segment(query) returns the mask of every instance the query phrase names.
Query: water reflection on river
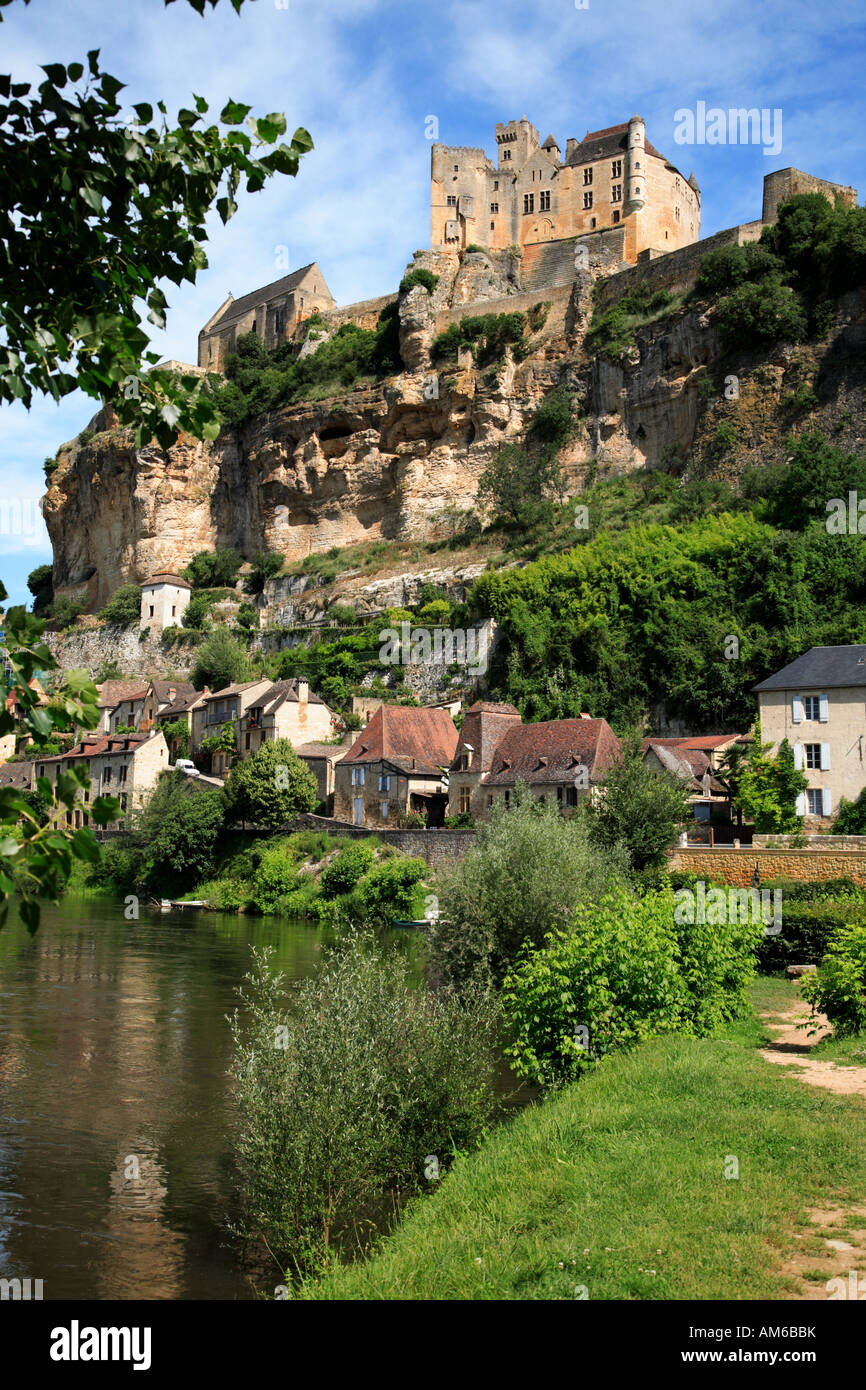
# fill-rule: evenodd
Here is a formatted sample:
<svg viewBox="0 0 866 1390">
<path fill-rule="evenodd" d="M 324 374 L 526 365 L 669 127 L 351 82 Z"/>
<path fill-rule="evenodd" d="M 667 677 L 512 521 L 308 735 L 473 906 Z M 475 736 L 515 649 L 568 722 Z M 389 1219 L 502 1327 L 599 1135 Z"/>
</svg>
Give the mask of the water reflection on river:
<svg viewBox="0 0 866 1390">
<path fill-rule="evenodd" d="M 249 945 L 274 945 L 280 970 L 294 980 L 311 972 L 321 948 L 321 933 L 305 924 L 224 915 L 143 913 L 139 922 L 127 922 L 115 902 L 70 900 L 44 911 L 42 925 L 33 938 L 13 919 L 0 934 L 0 1277 L 42 1278 L 45 1298 L 215 1299 L 251 1297 L 251 1280 L 271 1287 L 275 1281 L 271 1265 L 252 1266 L 224 1232 L 236 1188 L 227 1139 L 234 1117 L 229 1077 L 230 1040 L 226 1017 L 237 1002 L 234 992 L 250 965 Z"/>
</svg>

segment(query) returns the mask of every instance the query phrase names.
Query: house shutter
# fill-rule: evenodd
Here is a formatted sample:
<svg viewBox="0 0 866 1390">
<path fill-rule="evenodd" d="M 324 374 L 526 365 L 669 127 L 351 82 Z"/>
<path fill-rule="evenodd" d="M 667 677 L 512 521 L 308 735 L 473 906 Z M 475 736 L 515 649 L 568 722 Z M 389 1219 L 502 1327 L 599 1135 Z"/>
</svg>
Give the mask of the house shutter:
<svg viewBox="0 0 866 1390">
<path fill-rule="evenodd" d="M 793 723 L 798 724 L 803 721 L 803 705 L 801 696 L 794 694 L 792 701 L 792 717 Z"/>
<path fill-rule="evenodd" d="M 794 764 L 796 770 L 801 771 L 803 768 L 803 745 L 800 743 L 795 743 L 793 746 Z"/>
<path fill-rule="evenodd" d="M 828 696 L 825 694 L 821 694 L 819 698 L 819 719 L 821 723 L 827 723 L 829 718 L 828 701 Z"/>
<path fill-rule="evenodd" d="M 821 770 L 830 770 L 830 745 L 827 743 L 821 743 Z"/>
<path fill-rule="evenodd" d="M 805 796 L 805 792 L 801 792 L 797 795 L 796 802 L 796 815 L 801 818 L 805 813 L 805 804 L 806 800 Z"/>
<path fill-rule="evenodd" d="M 832 794 L 831 789 L 826 787 L 822 789 L 822 812 L 824 816 L 829 816 L 832 811 Z"/>
</svg>

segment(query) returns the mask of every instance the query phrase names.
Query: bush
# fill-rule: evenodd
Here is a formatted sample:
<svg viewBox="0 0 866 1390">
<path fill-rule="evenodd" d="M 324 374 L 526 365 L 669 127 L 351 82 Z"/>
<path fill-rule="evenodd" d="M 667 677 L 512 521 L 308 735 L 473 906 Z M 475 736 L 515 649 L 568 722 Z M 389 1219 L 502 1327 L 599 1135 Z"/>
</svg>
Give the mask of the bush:
<svg viewBox="0 0 866 1390">
<path fill-rule="evenodd" d="M 196 589 L 235 585 L 242 558 L 234 549 L 222 547 L 213 552 L 197 552 L 183 571 L 183 577 Z"/>
<path fill-rule="evenodd" d="M 240 605 L 236 615 L 236 621 L 239 626 L 246 631 L 250 631 L 257 630 L 259 626 L 259 610 L 253 605 L 246 603 Z"/>
<path fill-rule="evenodd" d="M 257 825 L 276 828 L 285 824 L 303 813 L 312 811 L 319 800 L 315 776 L 294 751 L 288 740 L 267 740 L 252 757 L 232 768 L 223 791 L 227 815 L 234 820 L 249 821 Z"/>
<path fill-rule="evenodd" d="M 208 617 L 214 602 L 213 596 L 206 592 L 197 592 L 192 594 L 184 614 L 184 624 L 186 628 L 200 631 L 205 630 L 208 625 Z"/>
<path fill-rule="evenodd" d="M 420 895 L 418 886 L 429 874 L 428 866 L 422 858 L 395 858 L 378 864 L 358 882 L 355 896 L 366 923 L 373 925 L 390 925 L 394 917 L 414 919 L 420 908 Z"/>
<path fill-rule="evenodd" d="M 569 926 L 550 933 L 542 950 L 526 949 L 504 982 L 503 998 L 512 1040 L 505 1049 L 518 1073 L 541 1085 L 558 1086 L 570 1081 L 612 1050 L 629 1047 L 652 1035 L 676 1030 L 702 1036 L 741 1009 L 746 985 L 753 972 L 754 949 L 761 926 L 676 926 L 673 892 L 668 888 L 636 899 L 620 888 L 598 902 L 579 905 Z"/>
<path fill-rule="evenodd" d="M 267 581 L 281 573 L 284 563 L 284 557 L 281 552 L 260 550 L 255 552 L 252 562 L 252 569 L 245 582 L 247 591 L 252 594 L 258 594 L 262 592 Z"/>
<path fill-rule="evenodd" d="M 530 434 L 547 444 L 557 451 L 563 447 L 571 435 L 574 425 L 573 399 L 570 393 L 562 388 L 557 388 L 549 393 L 540 404 L 534 415 L 530 427 Z"/>
<path fill-rule="evenodd" d="M 51 619 L 58 630 L 65 630 L 74 625 L 78 617 L 85 612 L 85 603 L 67 598 L 54 599 L 51 608 Z"/>
<path fill-rule="evenodd" d="M 319 880 L 322 896 L 326 899 L 332 899 L 353 889 L 361 878 L 371 867 L 374 855 L 372 847 L 363 841 L 353 841 L 337 855 L 333 862 L 322 871 Z"/>
<path fill-rule="evenodd" d="M 717 313 L 720 330 L 727 343 L 738 346 L 763 344 L 778 341 L 796 343 L 806 336 L 807 316 L 795 291 L 777 276 L 771 275 L 757 282 L 748 282 L 741 285 L 729 296 L 720 301 Z"/>
<path fill-rule="evenodd" d="M 142 832 L 144 847 L 140 871 L 143 882 L 163 894 L 168 890 L 186 891 L 211 874 L 216 847 L 223 830 L 225 818 L 222 795 L 218 790 L 190 787 L 188 779 L 179 771 L 162 776 L 140 815 L 137 828 Z"/>
<path fill-rule="evenodd" d="M 265 914 L 279 912 L 286 896 L 294 891 L 298 886 L 298 879 L 296 867 L 284 844 L 279 843 L 264 850 L 254 879 L 252 899 L 258 911 Z"/>
<path fill-rule="evenodd" d="M 729 292 L 745 281 L 758 279 L 771 272 L 778 274 L 783 270 L 783 262 L 761 243 L 749 243 L 745 245 L 729 245 L 710 252 L 702 258 L 700 271 L 695 283 L 695 291 L 699 294 L 716 294 Z"/>
<path fill-rule="evenodd" d="M 669 774 L 655 770 L 643 760 L 640 741 L 633 736 L 624 742 L 621 754 L 606 772 L 599 799 L 588 811 L 590 836 L 594 843 L 609 851 L 619 846 L 627 852 L 632 870 L 636 872 L 663 865 L 668 851 L 676 841 L 680 825 L 692 817 L 688 785 Z"/>
<path fill-rule="evenodd" d="M 27 577 L 27 586 L 33 596 L 32 612 L 38 616 L 47 616 L 53 599 L 53 567 L 49 564 L 44 564 L 36 567 Z"/>
<path fill-rule="evenodd" d="M 866 788 L 864 788 L 853 802 L 841 797 L 838 812 L 831 829 L 831 833 L 835 835 L 866 835 Z"/>
<path fill-rule="evenodd" d="M 826 895 L 809 901 L 798 901 L 789 890 L 782 889 L 782 931 L 778 934 L 764 936 L 759 947 L 759 968 L 767 974 L 783 970 L 790 964 L 818 964 L 827 951 L 834 933 L 847 922 L 866 926 L 866 905 L 862 898 L 845 900 L 828 884 L 814 886 L 827 889 Z"/>
<path fill-rule="evenodd" d="M 140 618 L 142 590 L 140 586 L 128 584 L 117 589 L 105 607 L 100 611 L 99 616 L 105 623 L 126 628 L 138 623 Z"/>
<path fill-rule="evenodd" d="M 595 312 L 585 340 L 589 349 L 615 360 L 633 341 L 636 329 L 662 316 L 675 305 L 676 301 L 669 291 L 662 289 L 652 291 L 647 285 L 638 285 L 635 289 L 626 294 L 612 307 L 602 314 Z"/>
<path fill-rule="evenodd" d="M 459 348 L 469 347 L 478 366 L 485 367 L 502 360 L 507 346 L 512 346 L 514 359 L 520 361 L 526 354 L 525 339 L 526 317 L 521 311 L 496 315 L 490 314 L 463 317 L 458 324 L 451 324 L 448 329 L 433 340 L 430 350 L 432 360 L 456 362 Z"/>
<path fill-rule="evenodd" d="M 411 270 L 404 276 L 400 283 L 399 289 L 401 293 L 407 293 L 417 286 L 421 286 L 425 288 L 428 294 L 432 294 L 438 283 L 439 277 L 426 268 L 419 267 Z"/>
<path fill-rule="evenodd" d="M 448 992 L 433 993 L 411 986 L 407 961 L 396 953 L 381 955 L 368 940 L 354 938 L 320 964 L 314 976 L 293 986 L 290 1009 L 286 1011 L 283 977 L 269 975 L 270 952 L 258 954 L 243 995 L 245 1011 L 233 1017 L 234 1066 L 242 1124 L 237 1146 L 248 1234 L 264 1235 L 269 1246 L 297 1271 L 315 1256 L 330 1255 L 362 1215 L 388 1194 L 394 1200 L 418 1190 L 424 1182 L 425 1157 L 433 1153 L 444 1168 L 454 1151 L 475 1147 L 493 1110 L 495 1014 L 488 999 L 459 1000 Z"/>
<path fill-rule="evenodd" d="M 627 862 L 622 852 L 600 850 L 590 843 L 583 817 L 564 818 L 556 811 L 521 793 L 510 809 L 496 804 L 489 820 L 479 826 L 476 840 L 463 858 L 437 875 L 440 918 L 431 927 L 431 963 L 439 975 L 460 985 L 477 974 L 500 981 L 514 962 L 524 942 L 540 947 L 551 928 L 566 927 L 579 903 L 597 901 L 612 885 L 625 883 Z"/>
<path fill-rule="evenodd" d="M 830 939 L 827 953 L 818 971 L 802 981 L 802 994 L 812 1006 L 813 1016 L 823 1012 L 832 1024 L 835 1036 L 842 1037 L 866 1033 L 866 922 L 856 923 L 849 922 L 836 928 Z"/>
</svg>

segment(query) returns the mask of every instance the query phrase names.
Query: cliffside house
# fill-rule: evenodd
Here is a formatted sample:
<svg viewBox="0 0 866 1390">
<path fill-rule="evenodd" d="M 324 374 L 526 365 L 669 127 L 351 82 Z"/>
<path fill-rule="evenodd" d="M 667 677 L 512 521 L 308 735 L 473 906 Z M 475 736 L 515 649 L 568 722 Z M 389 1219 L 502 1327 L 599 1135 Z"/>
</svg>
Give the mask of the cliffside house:
<svg viewBox="0 0 866 1390">
<path fill-rule="evenodd" d="M 238 750 L 242 759 L 253 756 L 265 741 L 287 739 L 295 749 L 299 744 L 326 739 L 334 734 L 337 722 L 333 713 L 321 698 L 310 690 L 308 682 L 302 678 L 293 678 L 271 684 L 246 710 L 241 719 L 238 731 Z"/>
<path fill-rule="evenodd" d="M 466 711 L 449 774 L 449 789 L 448 812 L 450 817 L 465 812 L 477 819 L 484 817 L 490 793 L 483 791 L 481 784 L 484 777 L 491 770 L 496 749 L 508 731 L 522 724 L 518 710 L 512 704 L 477 701 Z"/>
<path fill-rule="evenodd" d="M 231 293 L 200 331 L 198 343 L 198 366 L 210 371 L 222 372 L 227 356 L 235 351 L 238 338 L 254 331 L 269 351 L 289 340 L 299 323 L 317 311 L 326 311 L 337 306 L 328 288 L 318 263 L 314 262 L 235 300 Z"/>
<path fill-rule="evenodd" d="M 243 683 L 234 683 L 218 691 L 206 695 L 192 706 L 191 734 L 191 756 L 200 755 L 204 740 L 218 737 L 226 724 L 232 728 L 235 749 L 238 748 L 238 725 L 244 718 L 250 708 L 259 704 L 261 698 L 272 685 L 266 676 L 257 680 Z M 231 752 L 221 749 L 212 753 L 210 771 L 217 776 L 223 776 L 234 759 Z"/>
<path fill-rule="evenodd" d="M 109 680 L 97 685 L 99 695 L 98 706 L 100 717 L 96 732 L 110 734 L 114 734 L 118 727 L 129 727 L 139 730 L 141 726 L 145 703 L 150 690 L 150 682 L 142 680 Z"/>
<path fill-rule="evenodd" d="M 795 765 L 805 773 L 810 786 L 798 799 L 797 811 L 813 828 L 826 828 L 838 811 L 841 797 L 853 802 L 866 784 L 866 748 L 866 643 L 813 648 L 752 688 L 758 696 L 762 739 L 772 744 L 774 752 L 786 737 L 793 748 Z"/>
<path fill-rule="evenodd" d="M 176 693 L 173 701 L 159 709 L 154 717 L 154 726 L 165 731 L 168 725 L 180 722 L 185 724 L 187 731 L 187 740 L 173 736 L 166 735 L 172 762 L 179 756 L 188 756 L 192 742 L 192 723 L 194 711 L 202 707 L 204 701 L 211 693 L 206 685 L 202 691 L 198 691 L 191 687 L 189 693 Z"/>
<path fill-rule="evenodd" d="M 183 618 L 191 598 L 191 585 L 178 574 L 166 571 L 154 574 L 142 586 L 140 625 L 142 629 L 148 628 L 160 632 L 170 626 L 183 626 Z"/>
<path fill-rule="evenodd" d="M 730 788 L 719 770 L 725 753 L 736 744 L 750 742 L 750 736 L 733 734 L 667 738 L 650 737 L 643 740 L 642 746 L 644 761 L 689 783 L 694 819 L 701 824 L 717 826 L 722 837 L 732 841 L 732 832 L 725 835 L 724 827 L 733 826 L 735 818 Z"/>
<path fill-rule="evenodd" d="M 53 822 L 75 828 L 89 824 L 88 806 L 99 796 L 114 796 L 120 801 L 121 815 L 115 825 L 119 825 L 132 812 L 139 809 L 154 786 L 160 774 L 168 765 L 168 750 L 163 734 L 157 733 L 150 736 L 143 734 L 113 736 L 105 734 L 85 737 L 65 754 L 33 759 L 34 779 L 45 776 L 54 786 L 60 773 L 84 764 L 88 772 L 89 784 L 80 795 L 84 807 L 71 812 L 60 809 L 55 814 Z"/>
<path fill-rule="evenodd" d="M 165 681 L 155 680 L 150 683 L 143 705 L 139 730 L 147 732 L 152 728 L 164 712 L 175 705 L 175 701 L 193 701 L 200 696 L 190 681 Z"/>
<path fill-rule="evenodd" d="M 448 713 L 442 709 L 382 705 L 375 713 L 335 769 L 334 817 L 358 825 L 387 828 L 400 824 L 411 811 L 427 815 L 429 826 L 442 825 L 447 807 L 448 775 L 457 743 L 458 731 Z"/>
<path fill-rule="evenodd" d="M 526 724 L 512 721 L 497 744 L 487 771 L 480 777 L 478 802 L 481 816 L 488 814 L 499 799 L 509 806 L 518 782 L 525 784 L 532 795 L 557 807 L 566 815 L 574 810 L 582 799 L 594 796 L 595 789 L 619 754 L 621 745 L 605 719 L 582 715 L 577 718 Z"/>
<path fill-rule="evenodd" d="M 334 815 L 334 797 L 336 781 L 336 765 L 343 758 L 347 751 L 347 744 L 336 745 L 312 741 L 295 747 L 296 754 L 308 767 L 316 778 L 319 801 L 325 806 L 322 814 L 329 816 Z"/>
</svg>

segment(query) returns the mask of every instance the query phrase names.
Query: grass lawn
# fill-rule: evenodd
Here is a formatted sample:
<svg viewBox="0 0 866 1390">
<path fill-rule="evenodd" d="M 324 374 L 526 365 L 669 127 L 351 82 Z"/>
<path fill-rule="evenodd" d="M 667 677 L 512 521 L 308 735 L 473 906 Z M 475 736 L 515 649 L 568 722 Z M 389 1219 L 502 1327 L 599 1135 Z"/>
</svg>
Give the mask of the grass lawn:
<svg viewBox="0 0 866 1390">
<path fill-rule="evenodd" d="M 810 1206 L 866 1200 L 866 1103 L 808 1086 L 761 1060 L 754 1050 L 768 1036 L 755 1016 L 730 1028 L 724 1038 L 697 1040 L 672 1037 L 652 1041 L 633 1053 L 610 1057 L 585 1080 L 523 1112 L 494 1132 L 482 1149 L 457 1163 L 434 1196 L 418 1201 L 369 1262 L 336 1269 L 319 1282 L 309 1281 L 298 1296 L 311 1299 L 573 1299 L 581 1285 L 590 1299 L 749 1299 L 789 1297 L 795 1285 L 779 1271 Z M 760 1008 L 781 1009 L 792 994 L 787 981 L 761 979 L 755 985 L 755 1001 Z M 730 1155 L 739 1162 L 739 1178 L 724 1177 Z"/>
</svg>

